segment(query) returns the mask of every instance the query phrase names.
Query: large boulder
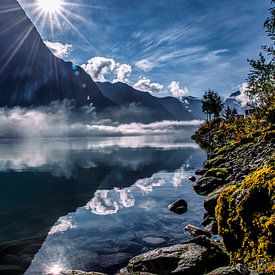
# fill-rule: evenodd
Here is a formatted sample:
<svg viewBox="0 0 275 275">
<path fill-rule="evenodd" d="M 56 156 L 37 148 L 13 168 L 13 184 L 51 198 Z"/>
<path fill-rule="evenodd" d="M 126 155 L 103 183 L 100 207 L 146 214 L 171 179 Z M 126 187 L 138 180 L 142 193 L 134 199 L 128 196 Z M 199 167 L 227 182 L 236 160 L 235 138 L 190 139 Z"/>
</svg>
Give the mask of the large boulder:
<svg viewBox="0 0 275 275">
<path fill-rule="evenodd" d="M 130 260 L 128 266 L 122 270 L 120 274 L 140 274 L 137 272 L 146 272 L 150 274 L 157 274 L 161 275 L 168 274 L 198 274 L 196 275 L 204 274 L 220 266 L 228 265 L 229 261 L 229 258 L 217 241 L 212 241 L 205 236 L 201 236 L 183 244 L 174 245 L 169 247 L 161 248 L 149 251 L 135 257 Z"/>
<path fill-rule="evenodd" d="M 182 214 L 186 212 L 187 212 L 188 208 L 187 207 L 187 203 L 184 199 L 180 199 L 170 204 L 168 207 L 169 210 L 177 214 Z"/>
</svg>

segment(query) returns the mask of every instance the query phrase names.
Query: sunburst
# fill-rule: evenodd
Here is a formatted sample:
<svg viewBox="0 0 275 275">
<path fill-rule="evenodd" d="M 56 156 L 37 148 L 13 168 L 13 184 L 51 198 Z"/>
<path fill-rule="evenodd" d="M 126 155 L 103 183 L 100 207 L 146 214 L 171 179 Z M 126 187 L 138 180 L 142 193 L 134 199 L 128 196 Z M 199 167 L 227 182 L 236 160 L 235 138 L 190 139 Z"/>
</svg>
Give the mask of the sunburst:
<svg viewBox="0 0 275 275">
<path fill-rule="evenodd" d="M 37 2 L 38 8 L 42 11 L 46 13 L 59 13 L 62 8 L 63 2 L 60 0 L 37 0 Z"/>
</svg>

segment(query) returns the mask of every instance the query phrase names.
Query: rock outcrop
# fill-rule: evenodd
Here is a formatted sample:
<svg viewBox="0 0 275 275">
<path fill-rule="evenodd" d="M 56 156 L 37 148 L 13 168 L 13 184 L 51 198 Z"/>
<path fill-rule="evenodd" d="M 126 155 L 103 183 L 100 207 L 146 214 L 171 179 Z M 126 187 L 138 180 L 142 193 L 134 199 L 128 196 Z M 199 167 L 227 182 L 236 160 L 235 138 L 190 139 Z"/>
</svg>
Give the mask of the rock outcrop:
<svg viewBox="0 0 275 275">
<path fill-rule="evenodd" d="M 229 256 L 224 251 L 219 243 L 220 242 L 212 241 L 205 236 L 201 236 L 183 244 L 174 245 L 169 247 L 155 249 L 137 256 L 131 259 L 127 267 L 121 270 L 119 274 L 185 274 L 195 274 L 199 275 L 212 270 L 220 266 L 227 265 L 229 262 Z M 142 273 L 135 273 L 137 272 L 144 272 Z"/>
</svg>

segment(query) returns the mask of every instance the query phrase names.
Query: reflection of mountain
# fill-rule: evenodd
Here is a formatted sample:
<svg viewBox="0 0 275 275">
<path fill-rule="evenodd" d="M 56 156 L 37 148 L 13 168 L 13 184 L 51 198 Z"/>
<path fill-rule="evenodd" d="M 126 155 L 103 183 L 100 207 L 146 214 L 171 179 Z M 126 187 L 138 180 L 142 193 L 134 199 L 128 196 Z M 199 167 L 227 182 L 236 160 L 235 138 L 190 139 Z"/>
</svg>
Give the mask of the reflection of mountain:
<svg viewBox="0 0 275 275">
<path fill-rule="evenodd" d="M 43 42 L 38 32 L 21 7 L 16 0 L 1 0 L 0 13 L 0 24 L 1 28 L 0 37 L 0 49 L 1 53 L 0 58 L 0 106 L 13 106 L 18 105 L 23 106 L 47 104 L 54 100 L 61 100 L 65 98 L 74 99 L 81 105 L 88 104 L 87 97 L 93 102 L 96 107 L 101 108 L 115 105 L 111 101 L 104 97 L 88 74 L 82 68 L 73 65 L 69 62 L 65 62 L 52 54 Z"/>
<path fill-rule="evenodd" d="M 192 146 L 180 149 L 171 149 L 161 150 L 147 147 L 140 149 L 119 148 L 115 146 L 96 150 L 87 150 L 87 144 L 83 146 L 76 142 L 59 144 L 61 143 L 51 144 L 47 142 L 39 146 L 32 144 L 21 148 L 17 145 L 9 144 L 1 147 L 1 151 L 5 152 L 0 159 L 1 168 L 0 179 L 0 230 L 1 242 L 11 241 L 38 236 L 44 237 L 58 218 L 86 204 L 93 196 L 96 190 L 130 186 L 139 179 L 149 177 L 154 173 L 160 170 L 175 170 L 181 166 L 185 159 L 197 150 Z M 28 245 L 33 248 L 26 251 L 25 245 L 0 246 L 0 265 L 6 264 L 5 255 L 14 254 L 21 258 L 20 263 L 25 270 L 29 263 L 26 258 L 30 260 L 39 247 L 40 241 L 34 240 L 36 246 Z M 28 167 L 23 165 L 27 161 L 26 153 L 34 156 Z M 22 260 L 22 255 L 26 254 L 24 260 Z M 14 171 L 16 167 L 20 170 Z M 20 154 L 23 160 L 20 160 Z M 13 152 L 17 152 L 14 156 Z M 13 270 L 14 274 L 18 274 Z"/>
</svg>

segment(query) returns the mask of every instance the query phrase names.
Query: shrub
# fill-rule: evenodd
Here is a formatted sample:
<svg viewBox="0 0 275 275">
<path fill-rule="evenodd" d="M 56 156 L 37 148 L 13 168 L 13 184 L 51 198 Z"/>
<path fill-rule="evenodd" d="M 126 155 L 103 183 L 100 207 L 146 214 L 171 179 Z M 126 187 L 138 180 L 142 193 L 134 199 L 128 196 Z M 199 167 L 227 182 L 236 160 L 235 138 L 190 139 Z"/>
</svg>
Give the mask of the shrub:
<svg viewBox="0 0 275 275">
<path fill-rule="evenodd" d="M 218 199 L 218 203 L 216 207 L 216 215 L 219 233 L 222 237 L 226 248 L 230 254 L 230 257 L 233 264 L 241 262 L 251 268 L 270 273 L 275 271 L 274 261 L 275 241 L 275 207 L 274 203 L 275 197 L 274 191 L 275 187 L 275 173 L 274 164 L 269 163 L 264 167 L 248 175 L 244 180 L 241 185 L 233 185 L 223 191 Z"/>
</svg>

